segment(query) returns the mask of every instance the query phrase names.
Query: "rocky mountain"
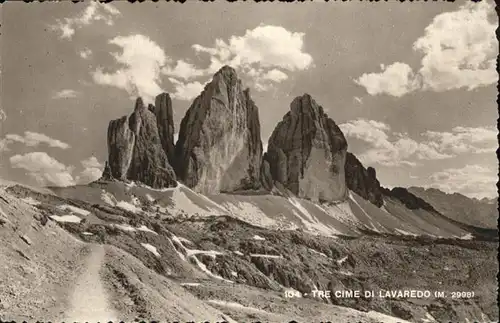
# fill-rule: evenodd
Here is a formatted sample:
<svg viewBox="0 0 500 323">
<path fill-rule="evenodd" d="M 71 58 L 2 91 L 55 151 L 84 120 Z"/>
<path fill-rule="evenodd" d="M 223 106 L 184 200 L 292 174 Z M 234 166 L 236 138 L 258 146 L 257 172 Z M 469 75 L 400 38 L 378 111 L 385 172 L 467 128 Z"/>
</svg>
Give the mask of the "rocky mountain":
<svg viewBox="0 0 500 323">
<path fill-rule="evenodd" d="M 176 169 L 179 179 L 197 192 L 210 193 L 229 192 L 243 190 L 254 190 L 260 188 L 260 170 L 262 155 L 262 144 L 260 136 L 260 126 L 257 107 L 250 97 L 249 89 L 244 89 L 234 69 L 228 66 L 223 66 L 214 76 L 211 82 L 206 85 L 204 91 L 196 98 L 184 117 L 180 125 L 179 136 L 175 149 L 177 158 Z"/>
<path fill-rule="evenodd" d="M 385 196 L 394 198 L 402 202 L 405 206 L 407 208 L 411 210 L 416 210 L 421 209 L 433 213 L 438 213 L 436 209 L 430 204 L 423 199 L 417 196 L 412 193 L 407 189 L 402 187 L 395 187 L 389 190 L 383 187 L 382 191 Z"/>
<path fill-rule="evenodd" d="M 469 225 L 492 229 L 497 228 L 498 212 L 498 205 L 496 200 L 479 200 L 470 198 L 458 193 L 449 194 L 434 188 L 409 187 L 408 191 L 430 203 L 438 211 L 449 218 Z"/>
<path fill-rule="evenodd" d="M 123 180 L 138 181 L 155 188 L 173 187 L 177 185 L 175 173 L 168 160 L 168 152 L 172 152 L 171 148 L 173 139 L 169 125 L 173 124 L 172 119 L 171 106 L 166 99 L 167 95 L 160 95 L 157 100 L 159 107 L 151 106 L 146 107 L 141 98 L 137 99 L 134 110 L 132 114 L 110 122 L 108 129 L 108 161 L 103 177 Z"/>
<path fill-rule="evenodd" d="M 347 151 L 345 167 L 345 176 L 348 189 L 353 191 L 363 198 L 369 201 L 380 208 L 383 204 L 383 195 L 380 183 L 377 179 L 375 169 L 371 167 L 365 168 L 355 155 Z"/>
<path fill-rule="evenodd" d="M 265 159 L 269 164 L 269 170 L 274 182 L 279 184 L 297 196 L 319 202 L 336 202 L 345 200 L 347 196 L 347 190 L 345 174 L 345 166 L 347 150 L 347 142 L 342 132 L 332 119 L 327 116 L 322 107 L 315 102 L 308 93 L 296 98 L 290 104 L 290 110 L 277 125 L 270 138 Z"/>
<path fill-rule="evenodd" d="M 470 221 L 483 206 L 491 204 L 433 191 L 397 187 L 390 190 L 381 186 L 372 167 L 365 168 L 355 155 L 347 152 L 347 141 L 338 126 L 308 94 L 296 97 L 270 137 L 267 152 L 262 154 L 258 109 L 232 68 L 226 66 L 217 72 L 188 110 L 181 123 L 178 141 L 174 142 L 173 107 L 168 93 L 159 94 L 153 105 L 146 106 L 139 97 L 132 113 L 109 123 L 107 140 L 109 156 L 101 179 L 89 184 L 38 190 L 15 183 L 0 183 L 0 263 L 8 265 L 0 268 L 0 320 L 109 321 L 160 321 L 279 322 L 302 321 L 433 323 L 448 321 L 485 321 L 499 319 L 496 305 L 498 262 L 496 258 L 498 239 L 496 231 L 478 229 L 459 221 Z M 333 293 L 350 290 L 382 292 L 388 290 L 474 291 L 474 298 L 433 297 L 427 298 L 314 296 L 317 291 Z"/>
</svg>

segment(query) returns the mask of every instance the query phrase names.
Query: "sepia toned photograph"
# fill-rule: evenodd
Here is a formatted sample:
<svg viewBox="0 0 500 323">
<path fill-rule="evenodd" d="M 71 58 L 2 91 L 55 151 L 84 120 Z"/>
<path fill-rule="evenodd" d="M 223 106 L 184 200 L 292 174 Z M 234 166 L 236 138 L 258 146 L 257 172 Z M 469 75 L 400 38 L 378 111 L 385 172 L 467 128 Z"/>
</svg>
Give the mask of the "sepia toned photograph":
<svg viewBox="0 0 500 323">
<path fill-rule="evenodd" d="M 4 2 L 0 7 L 0 322 L 75 322 L 332 323 L 499 323 L 498 290 L 498 127 L 498 10 L 493 0 L 421 1 L 227 1 L 86 1 Z"/>
</svg>

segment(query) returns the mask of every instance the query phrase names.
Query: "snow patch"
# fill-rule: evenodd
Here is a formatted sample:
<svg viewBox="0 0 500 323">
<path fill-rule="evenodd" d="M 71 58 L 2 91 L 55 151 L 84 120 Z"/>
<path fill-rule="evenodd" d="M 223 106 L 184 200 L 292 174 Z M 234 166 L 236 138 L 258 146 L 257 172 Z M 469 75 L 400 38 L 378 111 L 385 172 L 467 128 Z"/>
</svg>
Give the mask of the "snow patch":
<svg viewBox="0 0 500 323">
<path fill-rule="evenodd" d="M 148 201 L 153 202 L 156 200 L 148 193 L 145 195 Z"/>
<path fill-rule="evenodd" d="M 400 234 L 404 235 L 417 237 L 418 235 L 419 234 L 415 234 L 401 229 L 397 229 L 397 228 L 394 230 Z"/>
<path fill-rule="evenodd" d="M 152 253 L 157 257 L 161 257 L 160 256 L 159 252 L 158 252 L 156 247 L 152 246 L 151 244 L 145 243 L 141 243 L 142 246 L 146 249 Z"/>
<path fill-rule="evenodd" d="M 94 233 L 86 232 L 82 232 L 82 234 L 88 236 L 92 236 L 93 234 Z"/>
<path fill-rule="evenodd" d="M 251 257 L 269 258 L 273 258 L 278 259 L 283 258 L 283 256 L 279 255 L 260 254 L 250 254 Z"/>
<path fill-rule="evenodd" d="M 181 286 L 189 286 L 194 287 L 199 286 L 202 284 L 198 283 L 180 283 Z"/>
<path fill-rule="evenodd" d="M 77 217 L 79 216 L 71 215 L 65 215 L 61 216 L 53 215 L 49 217 L 58 222 L 75 223 L 79 223 L 81 222 L 81 218 Z"/>
<path fill-rule="evenodd" d="M 460 239 L 465 240 L 470 240 L 474 239 L 474 235 L 470 234 L 472 233 L 468 233 L 460 237 Z"/>
<path fill-rule="evenodd" d="M 377 312 L 373 311 L 369 311 L 366 313 L 368 317 L 377 320 L 378 322 L 391 323 L 410 323 L 412 322 L 408 321 Z"/>
<path fill-rule="evenodd" d="M 137 229 L 127 224 L 112 224 L 112 226 L 118 229 L 128 232 L 133 232 Z"/>
<path fill-rule="evenodd" d="M 193 244 L 193 242 L 185 238 L 181 237 L 176 237 L 180 242 L 184 243 Z"/>
<path fill-rule="evenodd" d="M 234 283 L 233 281 L 229 280 L 226 279 L 218 275 L 214 274 L 207 268 L 205 264 L 200 261 L 199 261 L 197 257 L 192 257 L 192 258 L 200 269 L 209 276 L 229 283 Z"/>
<path fill-rule="evenodd" d="M 238 251 L 233 251 L 233 253 L 240 256 L 244 256 L 244 254 L 242 252 Z"/>
<path fill-rule="evenodd" d="M 346 256 L 336 261 L 338 265 L 342 265 L 348 258 L 348 256 Z"/>
<path fill-rule="evenodd" d="M 159 234 L 154 231 L 150 229 L 144 225 L 141 225 L 141 226 L 137 228 L 137 230 L 147 232 L 152 233 L 156 235 L 157 235 Z"/>
<path fill-rule="evenodd" d="M 117 202 L 116 198 L 110 193 L 104 190 L 102 190 L 101 193 L 101 198 L 103 201 L 104 202 L 112 206 L 116 206 Z"/>
<path fill-rule="evenodd" d="M 87 210 L 82 209 L 77 207 L 66 204 L 58 206 L 58 209 L 68 211 L 75 214 L 75 213 L 80 215 L 85 216 L 89 215 L 91 212 Z"/>
<path fill-rule="evenodd" d="M 353 274 L 352 272 L 343 270 L 339 270 L 341 271 L 338 271 L 338 273 L 348 276 L 352 276 Z"/>
<path fill-rule="evenodd" d="M 266 240 L 266 239 L 258 235 L 254 235 L 252 239 L 255 240 L 263 241 Z"/>
<path fill-rule="evenodd" d="M 238 277 L 238 273 L 234 271 L 231 271 L 231 275 L 234 277 Z"/>
<path fill-rule="evenodd" d="M 207 300 L 206 302 L 216 305 L 238 309 L 243 310 L 254 312 L 261 313 L 269 314 L 269 312 L 256 308 L 252 307 L 248 307 L 238 303 L 234 302 L 230 302 L 219 300 Z"/>
<path fill-rule="evenodd" d="M 308 248 L 311 252 L 322 256 L 327 258 L 329 257 L 325 254 L 321 252 L 319 252 L 311 248 Z"/>
<path fill-rule="evenodd" d="M 130 203 L 125 201 L 119 201 L 116 205 L 116 207 L 121 208 L 121 209 L 135 213 L 142 211 L 141 209 L 136 207 L 136 205 Z"/>
</svg>

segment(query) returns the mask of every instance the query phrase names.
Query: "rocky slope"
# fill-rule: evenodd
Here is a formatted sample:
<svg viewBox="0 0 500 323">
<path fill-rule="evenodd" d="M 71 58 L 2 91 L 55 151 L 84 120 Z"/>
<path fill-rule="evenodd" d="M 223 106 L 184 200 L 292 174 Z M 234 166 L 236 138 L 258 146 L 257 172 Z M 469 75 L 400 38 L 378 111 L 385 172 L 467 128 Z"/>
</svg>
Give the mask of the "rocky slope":
<svg viewBox="0 0 500 323">
<path fill-rule="evenodd" d="M 182 120 L 179 132 L 179 138 L 175 148 L 177 161 L 175 167 L 179 179 L 197 192 L 208 193 L 230 192 L 242 190 L 254 190 L 260 188 L 260 172 L 262 156 L 262 147 L 258 109 L 252 100 L 248 89 L 244 89 L 233 68 L 224 65 L 214 76 L 212 80 L 195 100 Z"/>
<path fill-rule="evenodd" d="M 290 110 L 277 125 L 270 138 L 265 159 L 269 164 L 269 168 L 272 179 L 294 194 L 299 197 L 321 202 L 338 202 L 346 199 L 347 191 L 344 166 L 346 161 L 347 143 L 341 131 L 332 119 L 325 114 L 323 108 L 316 103 L 307 93 L 302 96 L 296 98 L 291 102 Z"/>
<path fill-rule="evenodd" d="M 173 129 L 171 129 L 172 119 L 171 107 L 163 94 L 157 99 L 158 107 L 150 106 L 146 108 L 141 98 L 137 99 L 134 110 L 132 114 L 110 122 L 108 129 L 108 163 L 103 175 L 105 179 L 113 178 L 124 181 L 128 180 L 139 181 L 155 188 L 159 188 L 176 186 L 176 176 L 168 160 L 168 153 L 172 154 Z"/>
<path fill-rule="evenodd" d="M 163 197 L 167 205 L 176 204 L 187 197 L 165 195 L 182 188 L 177 187 L 163 191 L 111 181 L 107 186 L 103 184 L 74 188 L 71 195 L 67 190 L 58 191 L 59 196 L 15 185 L 0 190 L 0 260 L 10 266 L 1 268 L 0 319 L 35 320 L 42 318 L 56 320 L 73 313 L 84 303 L 76 301 L 74 296 L 81 281 L 99 279 L 108 297 L 102 313 L 117 314 L 120 320 L 155 320 L 253 322 L 325 321 L 340 322 L 461 322 L 466 320 L 484 322 L 498 319 L 498 309 L 496 305 L 497 242 L 380 233 L 368 230 L 357 236 L 316 236 L 302 230 L 292 229 L 279 231 L 251 225 L 232 216 L 212 216 L 208 214 L 197 216 L 183 216 L 173 213 L 162 204 Z M 357 290 L 387 290 L 474 291 L 474 298 L 431 297 L 427 298 L 387 298 L 317 297 L 312 294 L 315 289 L 326 291 Z M 100 204 L 91 201 L 92 194 L 108 197 Z M 191 195 L 191 203 L 201 203 L 203 196 L 197 200 Z M 122 202 L 110 204 L 113 196 Z M 366 200 L 366 205 L 382 210 Z M 131 198 L 130 206 L 123 202 Z"/>
<path fill-rule="evenodd" d="M 419 187 L 411 187 L 407 190 L 415 195 L 427 201 L 435 207 L 439 212 L 448 217 L 455 220 L 469 225 L 492 229 L 497 229 L 498 211 L 498 205 L 496 200 L 493 201 L 472 199 L 458 193 L 448 194 L 437 189 L 432 188 L 426 189 Z"/>
</svg>

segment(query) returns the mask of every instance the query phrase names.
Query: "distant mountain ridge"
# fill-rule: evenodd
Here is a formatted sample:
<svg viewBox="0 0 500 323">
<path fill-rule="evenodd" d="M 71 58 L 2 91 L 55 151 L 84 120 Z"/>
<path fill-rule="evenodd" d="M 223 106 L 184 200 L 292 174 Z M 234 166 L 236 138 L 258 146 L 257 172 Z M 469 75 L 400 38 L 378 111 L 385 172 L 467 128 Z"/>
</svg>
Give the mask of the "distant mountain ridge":
<svg viewBox="0 0 500 323">
<path fill-rule="evenodd" d="M 435 188 L 409 187 L 408 191 L 431 204 L 435 209 L 445 216 L 449 218 L 463 223 L 469 225 L 492 229 L 497 229 L 498 211 L 498 205 L 497 200 L 484 199 L 480 200 L 471 198 L 458 193 L 449 194 Z"/>
</svg>

